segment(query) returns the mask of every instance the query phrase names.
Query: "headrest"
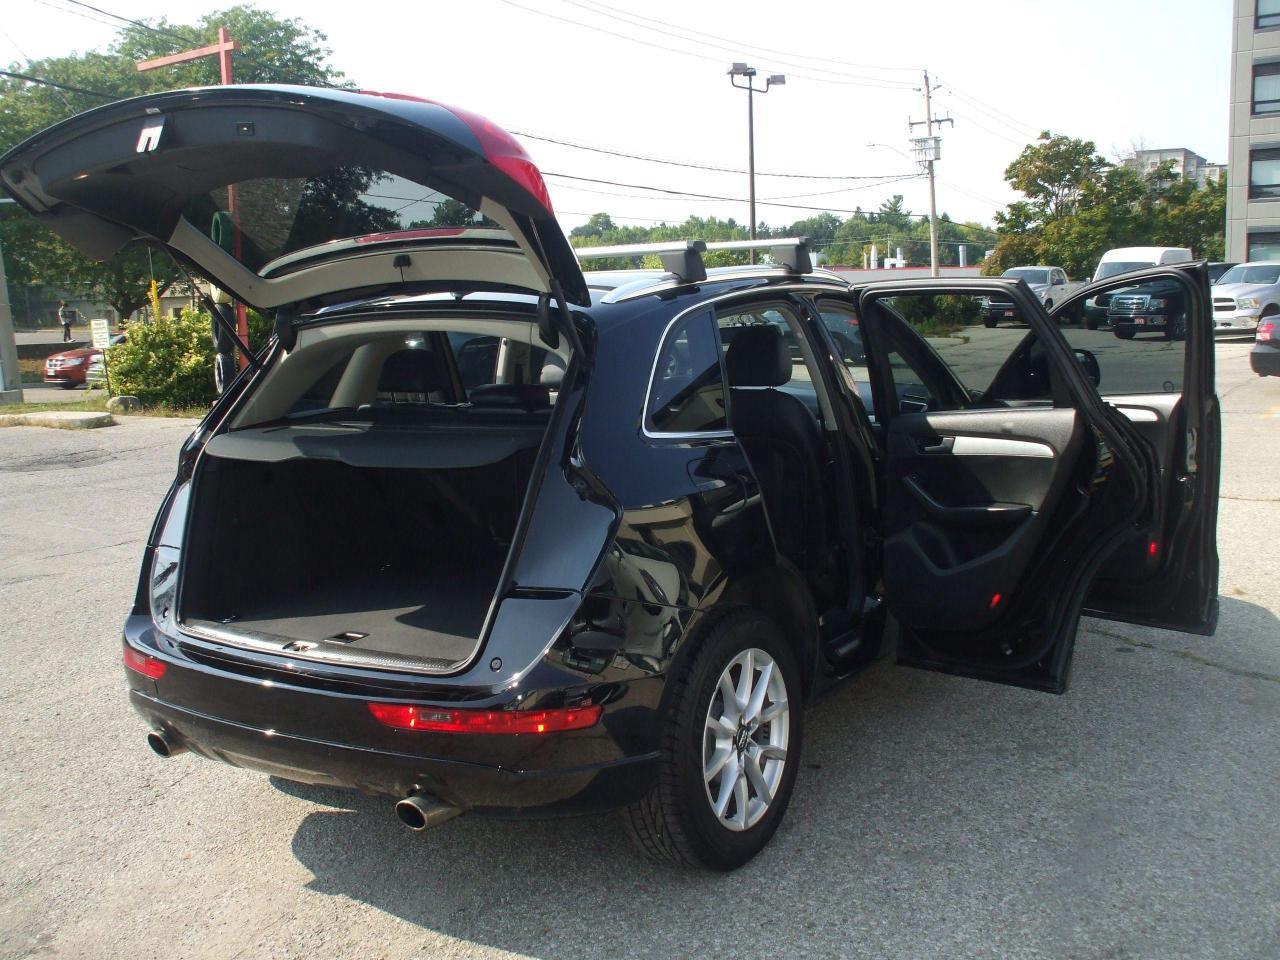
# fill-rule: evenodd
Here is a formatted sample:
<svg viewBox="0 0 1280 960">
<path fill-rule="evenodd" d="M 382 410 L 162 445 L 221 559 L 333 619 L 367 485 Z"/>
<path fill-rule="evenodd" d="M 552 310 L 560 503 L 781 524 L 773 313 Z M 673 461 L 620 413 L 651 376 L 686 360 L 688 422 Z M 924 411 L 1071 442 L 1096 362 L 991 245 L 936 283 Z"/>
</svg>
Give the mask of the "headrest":
<svg viewBox="0 0 1280 960">
<path fill-rule="evenodd" d="M 536 384 L 486 384 L 473 387 L 467 396 L 474 407 L 517 409 L 532 412 L 548 409 L 550 405 L 550 394 L 547 386 Z"/>
<path fill-rule="evenodd" d="M 437 367 L 433 353 L 424 349 L 403 349 L 389 355 L 383 362 L 376 391 L 381 394 L 427 394 L 443 389 L 437 377 Z"/>
<path fill-rule="evenodd" d="M 786 344 L 778 327 L 771 323 L 735 328 L 725 359 L 726 373 L 731 387 L 776 387 L 789 382 L 792 374 L 792 361 Z"/>
</svg>

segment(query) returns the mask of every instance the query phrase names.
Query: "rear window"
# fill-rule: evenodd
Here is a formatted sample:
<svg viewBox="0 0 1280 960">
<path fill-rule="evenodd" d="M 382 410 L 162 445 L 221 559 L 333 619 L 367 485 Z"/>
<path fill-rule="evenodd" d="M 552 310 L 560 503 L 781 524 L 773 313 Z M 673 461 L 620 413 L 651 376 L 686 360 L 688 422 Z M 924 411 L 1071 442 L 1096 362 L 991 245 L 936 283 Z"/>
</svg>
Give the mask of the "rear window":
<svg viewBox="0 0 1280 960">
<path fill-rule="evenodd" d="M 706 312 L 692 315 L 678 322 L 668 333 L 656 357 L 651 388 L 646 410 L 645 427 L 648 432 L 660 434 L 684 434 L 724 431 L 727 427 L 725 390 L 719 347 L 716 337 L 713 314 Z"/>
<path fill-rule="evenodd" d="M 500 236 L 510 236 L 496 224 L 456 198 L 398 175 L 358 165 L 336 165 L 304 177 L 264 177 L 222 186 L 188 200 L 181 213 L 194 226 L 255 272 L 287 266 L 276 261 L 305 251 L 318 253 L 325 243 L 406 231 L 445 232 L 481 227 L 500 231 Z"/>
</svg>

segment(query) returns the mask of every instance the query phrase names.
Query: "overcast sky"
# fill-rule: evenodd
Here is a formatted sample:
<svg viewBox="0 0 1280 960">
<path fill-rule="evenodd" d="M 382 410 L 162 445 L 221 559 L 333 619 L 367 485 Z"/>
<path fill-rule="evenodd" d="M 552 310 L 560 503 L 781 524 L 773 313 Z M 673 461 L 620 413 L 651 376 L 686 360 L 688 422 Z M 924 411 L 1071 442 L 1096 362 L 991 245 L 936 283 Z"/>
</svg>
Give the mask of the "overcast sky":
<svg viewBox="0 0 1280 960">
<path fill-rule="evenodd" d="M 955 127 L 944 127 L 938 190 L 940 212 L 985 222 L 1014 196 L 1002 181 L 1003 168 L 1041 128 L 1092 140 L 1111 157 L 1134 145 L 1187 147 L 1218 163 L 1226 160 L 1231 0 L 976 0 L 890 0 L 807 4 L 760 0 L 645 0 L 473 0 L 351 3 L 328 0 L 283 0 L 262 5 L 282 15 L 302 18 L 328 35 L 334 64 L 365 88 L 421 95 L 471 109 L 509 129 L 614 150 L 735 169 L 746 169 L 746 94 L 731 88 L 725 70 L 736 59 L 787 77 L 786 85 L 756 99 L 757 171 L 859 177 L 911 175 L 907 120 L 923 118 L 922 67 L 941 84 L 934 111 L 955 117 Z M 36 59 L 104 47 L 116 32 L 101 17 L 60 0 L 8 0 L 0 32 L 0 60 Z M 647 163 L 526 139 L 527 148 L 543 171 L 745 199 L 747 176 Z M 697 201 L 548 176 L 552 197 L 566 227 L 604 209 L 623 222 L 680 221 L 689 213 L 748 219 L 745 200 Z M 759 205 L 759 219 L 780 225 L 823 209 L 874 208 L 894 192 L 904 194 L 911 211 L 928 210 L 923 178 L 894 183 L 757 177 L 757 195 L 817 209 Z M 162 15 L 181 23 L 209 8 L 156 0 L 91 0 L 103 10 L 140 19 Z"/>
</svg>

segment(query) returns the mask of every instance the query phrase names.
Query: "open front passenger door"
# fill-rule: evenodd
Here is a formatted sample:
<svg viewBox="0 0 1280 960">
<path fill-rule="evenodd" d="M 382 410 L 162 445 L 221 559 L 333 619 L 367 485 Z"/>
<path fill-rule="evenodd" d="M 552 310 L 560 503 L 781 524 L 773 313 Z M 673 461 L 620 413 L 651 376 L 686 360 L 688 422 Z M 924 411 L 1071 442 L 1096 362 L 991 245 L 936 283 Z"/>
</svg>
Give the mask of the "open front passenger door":
<svg viewBox="0 0 1280 960">
<path fill-rule="evenodd" d="M 885 599 L 903 628 L 898 660 L 910 665 L 1056 692 L 1064 691 L 1078 622 L 1090 584 L 1108 556 L 1155 523 L 1166 501 L 1160 450 L 1127 414 L 1103 400 L 1092 381 L 1094 356 L 1076 352 L 1022 282 L 976 280 L 877 283 L 855 291 L 869 358 L 877 418 L 884 431 L 883 563 Z M 982 296 L 1011 300 L 1031 330 L 980 327 Z M 1204 522 L 1202 501 L 1182 513 L 1183 522 Z M 1189 387 L 1204 389 L 1206 373 L 1188 369 Z M 1188 280 L 1188 311 L 1198 310 L 1200 294 Z M 1216 443 L 1198 448 L 1216 458 Z"/>
</svg>

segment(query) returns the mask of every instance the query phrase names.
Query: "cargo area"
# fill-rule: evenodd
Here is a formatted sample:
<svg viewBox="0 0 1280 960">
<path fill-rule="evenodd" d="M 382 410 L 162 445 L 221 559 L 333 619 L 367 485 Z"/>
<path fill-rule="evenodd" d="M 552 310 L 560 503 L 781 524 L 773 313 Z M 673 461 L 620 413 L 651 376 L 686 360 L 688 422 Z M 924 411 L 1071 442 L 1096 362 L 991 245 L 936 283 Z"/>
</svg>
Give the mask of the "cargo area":
<svg viewBox="0 0 1280 960">
<path fill-rule="evenodd" d="M 520 426 L 453 411 L 443 418 L 369 416 L 304 425 L 240 431 L 214 438 L 205 454 L 198 479 L 183 596 L 183 623 L 201 632 L 334 659 L 445 670 L 466 661 L 474 650 L 497 591 L 544 430 L 540 417 Z"/>
</svg>

